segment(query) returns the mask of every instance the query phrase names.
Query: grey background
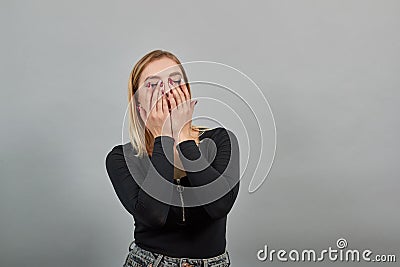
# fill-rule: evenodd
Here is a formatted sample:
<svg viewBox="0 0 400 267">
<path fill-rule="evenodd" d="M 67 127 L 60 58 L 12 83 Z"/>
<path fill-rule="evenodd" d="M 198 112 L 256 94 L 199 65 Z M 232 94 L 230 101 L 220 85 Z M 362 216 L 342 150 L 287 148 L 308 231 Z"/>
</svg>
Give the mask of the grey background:
<svg viewBox="0 0 400 267">
<path fill-rule="evenodd" d="M 346 238 L 351 249 L 370 249 L 376 254 L 399 254 L 400 237 L 399 232 L 400 218 L 398 212 L 399 192 L 399 51 L 400 1 L 243 1 L 236 3 L 229 1 L 167 1 L 147 4 L 131 1 L 5 1 L 1 3 L 1 39 L 0 144 L 1 148 L 0 225 L 0 266 L 122 266 L 133 231 L 133 220 L 117 199 L 105 170 L 104 161 L 106 153 L 115 145 L 121 142 L 121 125 L 126 106 L 128 76 L 135 62 L 147 52 L 159 48 L 174 52 L 182 61 L 207 60 L 221 62 L 236 67 L 251 77 L 260 87 L 270 103 L 276 122 L 278 141 L 275 161 L 266 181 L 256 193 L 247 193 L 248 180 L 244 181 L 233 209 L 228 216 L 227 240 L 233 266 L 275 266 L 276 262 L 258 262 L 256 252 L 266 244 L 273 249 L 328 249 L 340 237 Z M 353 266 L 357 263 L 338 262 L 335 266 Z"/>
</svg>

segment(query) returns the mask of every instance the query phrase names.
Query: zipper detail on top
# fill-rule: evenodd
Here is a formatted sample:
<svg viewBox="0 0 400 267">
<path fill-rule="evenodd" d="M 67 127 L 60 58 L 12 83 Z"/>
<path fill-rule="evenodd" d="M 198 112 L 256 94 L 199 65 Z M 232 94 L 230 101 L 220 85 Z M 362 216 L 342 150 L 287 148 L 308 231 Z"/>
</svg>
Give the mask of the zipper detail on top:
<svg viewBox="0 0 400 267">
<path fill-rule="evenodd" d="M 185 214 L 184 205 L 182 191 L 183 193 L 184 188 L 180 183 L 180 178 L 178 178 L 176 179 L 178 184 L 177 187 L 177 191 L 179 192 L 182 205 L 182 221 L 185 222 Z"/>
</svg>

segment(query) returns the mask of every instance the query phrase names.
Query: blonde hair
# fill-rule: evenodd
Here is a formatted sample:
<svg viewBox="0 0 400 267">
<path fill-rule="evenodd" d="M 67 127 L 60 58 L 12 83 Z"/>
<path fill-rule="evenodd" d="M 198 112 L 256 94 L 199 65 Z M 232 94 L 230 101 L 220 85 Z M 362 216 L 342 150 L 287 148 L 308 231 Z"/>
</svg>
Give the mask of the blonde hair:
<svg viewBox="0 0 400 267">
<path fill-rule="evenodd" d="M 177 63 L 182 71 L 183 77 L 190 95 L 191 97 L 191 92 L 186 73 L 177 57 L 168 51 L 160 50 L 153 50 L 145 55 L 136 63 L 131 72 L 128 83 L 128 99 L 129 121 L 129 132 L 130 142 L 136 152 L 136 156 L 143 157 L 145 153 L 150 154 L 152 153 L 154 141 L 154 137 L 144 123 L 136 107 L 138 101 L 136 92 L 139 86 L 139 81 L 142 73 L 148 64 L 156 60 L 166 57 Z M 208 127 L 191 125 L 192 130 L 199 131 L 208 129 Z"/>
</svg>

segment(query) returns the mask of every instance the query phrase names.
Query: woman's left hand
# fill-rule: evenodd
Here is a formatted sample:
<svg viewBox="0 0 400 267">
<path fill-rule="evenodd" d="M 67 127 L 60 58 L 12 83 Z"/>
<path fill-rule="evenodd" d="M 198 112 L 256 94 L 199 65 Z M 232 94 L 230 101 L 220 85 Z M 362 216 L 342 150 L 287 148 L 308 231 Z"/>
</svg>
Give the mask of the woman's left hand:
<svg viewBox="0 0 400 267">
<path fill-rule="evenodd" d="M 185 81 L 181 80 L 180 84 L 167 92 L 168 96 L 167 98 L 170 104 L 171 108 L 171 116 L 172 134 L 177 144 L 182 141 L 193 139 L 191 136 L 191 122 L 195 104 L 197 103 L 197 100 L 193 101 L 190 99 L 190 95 L 186 86 Z M 169 80 L 169 86 L 172 86 L 172 80 Z"/>
</svg>

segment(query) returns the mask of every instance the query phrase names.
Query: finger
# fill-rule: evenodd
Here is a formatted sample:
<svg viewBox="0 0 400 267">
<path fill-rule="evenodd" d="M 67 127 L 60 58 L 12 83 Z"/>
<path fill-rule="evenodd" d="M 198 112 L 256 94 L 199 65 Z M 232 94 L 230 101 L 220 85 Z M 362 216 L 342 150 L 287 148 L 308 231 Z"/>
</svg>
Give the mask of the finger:
<svg viewBox="0 0 400 267">
<path fill-rule="evenodd" d="M 176 106 L 178 109 L 182 107 L 179 105 L 182 103 L 183 99 L 181 99 L 181 97 L 178 92 L 179 88 L 179 84 L 174 83 L 171 78 L 168 78 L 170 90 L 170 92 L 172 95 L 176 103 Z"/>
<path fill-rule="evenodd" d="M 165 94 L 165 92 L 162 97 L 163 101 L 162 99 L 162 105 L 163 113 L 169 113 L 168 104 L 167 98 Z"/>
<path fill-rule="evenodd" d="M 180 104 L 181 102 L 184 106 L 181 107 L 186 107 L 186 98 L 180 86 L 177 86 L 176 91 L 179 96 L 181 101 Z"/>
<path fill-rule="evenodd" d="M 156 111 L 157 107 L 156 108 L 156 104 L 158 100 L 158 96 L 159 88 L 161 81 L 160 79 L 157 83 L 155 89 L 151 88 L 152 92 L 151 105 L 151 110 L 155 109 L 154 110 Z"/>
<path fill-rule="evenodd" d="M 192 100 L 194 101 L 191 101 L 190 105 L 191 109 L 195 109 L 194 108 L 198 101 L 196 100 Z"/>
<path fill-rule="evenodd" d="M 163 95 L 164 89 L 163 81 L 161 79 L 159 90 L 157 105 L 156 111 L 159 112 L 163 112 L 163 106 L 162 108 L 163 103 L 163 99 L 164 99 Z"/>
<path fill-rule="evenodd" d="M 141 109 L 146 109 L 144 110 L 150 111 L 151 109 L 151 101 L 152 95 L 151 82 L 147 82 L 144 89 L 145 89 L 145 106 L 143 106 L 142 104 Z"/>
<path fill-rule="evenodd" d="M 171 109 L 170 97 L 169 99 L 170 93 L 168 90 L 166 93 L 165 91 L 165 97 L 166 101 L 165 102 L 167 103 L 168 111 L 169 113 Z"/>
<path fill-rule="evenodd" d="M 143 107 L 139 106 L 138 107 L 138 111 L 141 118 L 146 125 L 147 116 L 147 113 L 144 109 Z"/>
<path fill-rule="evenodd" d="M 190 106 L 190 95 L 188 89 L 184 80 L 182 78 L 181 80 L 181 84 L 180 86 L 182 90 L 182 92 L 187 102 L 187 105 Z"/>
<path fill-rule="evenodd" d="M 178 109 L 181 108 L 180 105 L 182 101 L 180 97 L 180 96 L 177 91 L 178 91 L 178 88 L 173 88 L 175 89 L 171 89 L 172 95 L 173 98 L 176 104 L 176 106 Z"/>
<path fill-rule="evenodd" d="M 171 113 L 177 106 L 177 104 L 175 99 L 173 95 L 172 94 L 172 89 L 168 94 L 168 100 L 170 104 L 171 108 L 170 106 Z"/>
</svg>

